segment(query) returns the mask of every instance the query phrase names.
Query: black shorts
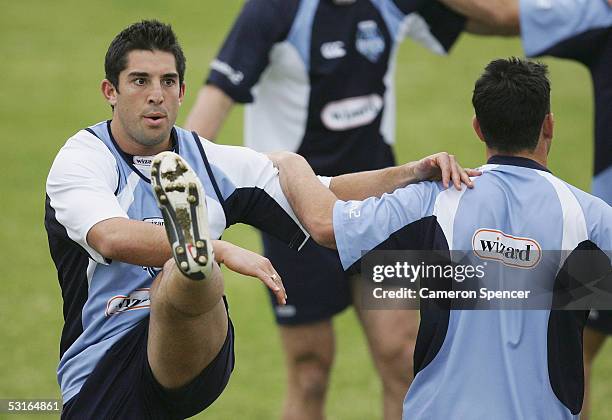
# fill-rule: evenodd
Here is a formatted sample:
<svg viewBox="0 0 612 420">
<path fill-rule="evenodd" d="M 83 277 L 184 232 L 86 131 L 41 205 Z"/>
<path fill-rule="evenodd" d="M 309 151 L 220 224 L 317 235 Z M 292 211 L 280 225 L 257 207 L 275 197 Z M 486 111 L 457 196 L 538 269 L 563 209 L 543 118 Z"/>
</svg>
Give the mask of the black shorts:
<svg viewBox="0 0 612 420">
<path fill-rule="evenodd" d="M 284 325 L 297 325 L 310 323 L 330 318 L 343 310 L 351 304 L 351 288 L 349 278 L 342 268 L 337 251 L 318 246 L 311 238 L 299 252 L 289 248 L 281 241 L 262 232 L 265 254 L 282 278 L 288 297 L 287 306 L 279 306 L 274 295 L 270 291 L 270 297 L 272 302 L 277 323 Z"/>
<path fill-rule="evenodd" d="M 146 317 L 124 337 L 111 347 L 89 376 L 78 394 L 64 404 L 61 419 L 184 419 L 195 415 L 213 403 L 225 388 L 234 366 L 234 334 L 231 320 L 229 320 L 227 338 L 217 356 L 194 380 L 177 390 L 165 390 L 153 376 L 147 357 L 147 344 L 149 317 Z"/>
<path fill-rule="evenodd" d="M 586 327 L 597 331 L 603 334 L 608 335 L 612 335 L 612 310 L 591 310 L 588 318 L 586 323 Z"/>
<path fill-rule="evenodd" d="M 612 78 L 610 74 L 612 67 L 612 27 L 592 29 L 557 44 L 542 54 L 579 61 L 589 69 L 593 83 L 595 119 L 594 126 L 595 145 L 594 150 L 594 168 L 593 193 L 608 203 L 612 205 L 612 108 L 610 104 L 612 100 Z"/>
</svg>

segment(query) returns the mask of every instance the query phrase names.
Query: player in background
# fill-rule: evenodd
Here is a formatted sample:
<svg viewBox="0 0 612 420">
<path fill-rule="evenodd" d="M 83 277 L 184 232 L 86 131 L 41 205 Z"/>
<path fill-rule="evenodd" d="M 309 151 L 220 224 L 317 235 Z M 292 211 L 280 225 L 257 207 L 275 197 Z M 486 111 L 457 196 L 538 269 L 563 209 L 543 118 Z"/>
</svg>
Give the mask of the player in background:
<svg viewBox="0 0 612 420">
<path fill-rule="evenodd" d="M 588 68 L 592 78 L 594 97 L 595 121 L 594 174 L 592 188 L 592 193 L 612 205 L 612 77 L 612 0 L 440 0 L 445 4 L 468 17 L 466 31 L 483 35 L 520 35 L 525 53 L 529 57 L 546 55 L 578 61 Z M 586 401 L 582 419 L 589 418 L 589 389 L 591 367 L 594 359 L 605 341 L 606 336 L 612 334 L 612 312 L 593 310 L 590 315 L 584 335 L 584 350 L 586 385 Z"/>
<path fill-rule="evenodd" d="M 445 54 L 463 28 L 464 19 L 436 1 L 366 0 L 249 0 L 239 15 L 211 67 L 210 72 L 185 125 L 208 139 L 215 139 L 228 113 L 235 103 L 246 103 L 244 126 L 245 145 L 261 152 L 288 150 L 303 155 L 318 174 L 329 176 L 387 167 L 395 164 L 391 145 L 395 142 L 395 112 L 394 71 L 398 44 L 407 36 L 419 41 L 432 51 Z M 336 253 L 309 242 L 299 254 L 265 232 L 262 236 L 265 253 L 282 276 L 290 298 L 285 307 L 272 301 L 286 357 L 288 387 L 283 410 L 283 419 L 323 419 L 325 399 L 335 352 L 335 335 L 331 317 L 353 304 L 366 336 L 373 361 L 382 381 L 385 419 L 397 419 L 400 415 L 402 398 L 411 381 L 411 363 L 418 320 L 415 311 L 365 311 L 354 299 L 356 291 L 342 269 Z"/>
<path fill-rule="evenodd" d="M 562 263 L 534 265 L 532 271 L 545 280 L 549 291 L 562 292 L 564 283 L 559 281 L 581 249 L 589 249 L 602 258 L 600 267 L 610 276 L 610 256 L 603 253 L 612 249 L 612 208 L 603 201 L 568 184 L 553 175 L 546 166 L 552 142 L 554 124 L 550 106 L 550 88 L 545 65 L 512 58 L 492 61 L 476 83 L 472 100 L 476 113 L 472 124 L 478 138 L 485 143 L 487 164 L 481 167 L 484 174 L 474 181 L 475 189 L 443 190 L 438 183 L 426 182 L 400 189 L 390 194 L 361 201 L 342 201 L 318 183 L 306 161 L 298 155 L 285 153 L 273 155 L 280 172 L 282 187 L 297 216 L 316 241 L 328 247 L 337 247 L 344 268 L 360 267 L 363 250 L 479 250 L 478 232 L 493 230 L 516 249 L 525 246 L 523 241 L 536 241 L 542 250 L 572 251 Z M 415 378 L 404 400 L 403 419 L 577 419 L 583 402 L 582 331 L 589 310 L 455 310 L 448 307 L 430 307 L 421 302 L 421 322 L 415 352 Z M 533 275 L 526 269 L 510 268 L 513 281 L 524 275 L 533 285 Z M 503 264 L 489 261 L 486 271 L 495 280 Z M 473 266 L 484 261 L 472 251 L 464 257 Z"/>
<path fill-rule="evenodd" d="M 241 221 L 261 229 L 298 248 L 307 238 L 282 193 L 276 170 L 266 156 L 246 148 L 217 145 L 174 125 L 185 91 L 185 58 L 171 27 L 156 21 L 142 21 L 122 30 L 110 44 L 105 61 L 106 76 L 101 85 L 103 96 L 112 109 L 112 118 L 79 131 L 67 141 L 55 158 L 47 180 L 45 222 L 51 255 L 57 268 L 64 304 L 64 326 L 61 339 L 58 378 L 64 403 L 62 418 L 173 419 L 190 417 L 205 409 L 221 394 L 234 367 L 233 329 L 227 310 L 219 264 L 223 263 L 233 271 L 258 278 L 274 291 L 280 305 L 286 298 L 280 277 L 267 259 L 218 239 L 226 227 Z M 351 181 L 322 178 L 339 195 L 358 187 L 361 194 L 375 195 L 427 177 L 441 175 L 446 182 L 469 181 L 465 172 L 451 161 L 448 154 L 440 153 L 416 163 L 372 172 Z"/>
</svg>

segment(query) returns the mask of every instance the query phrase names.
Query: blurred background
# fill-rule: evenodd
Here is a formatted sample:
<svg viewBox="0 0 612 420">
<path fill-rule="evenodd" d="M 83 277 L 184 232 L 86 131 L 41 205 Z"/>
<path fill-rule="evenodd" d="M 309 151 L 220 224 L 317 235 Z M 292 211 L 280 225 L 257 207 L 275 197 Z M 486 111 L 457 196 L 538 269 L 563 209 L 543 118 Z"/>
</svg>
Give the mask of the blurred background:
<svg viewBox="0 0 612 420">
<path fill-rule="evenodd" d="M 82 128 L 110 117 L 110 109 L 101 96 L 99 85 L 104 76 L 103 59 L 110 41 L 121 29 L 138 20 L 152 17 L 173 25 L 187 57 L 187 95 L 177 122 L 182 125 L 211 62 L 244 1 L 240 0 L 208 1 L 129 1 L 24 0 L 2 3 L 0 56 L 5 70 L 0 90 L 1 175 L 0 264 L 0 398 L 60 398 L 56 378 L 62 317 L 62 300 L 43 225 L 46 175 L 56 153 L 68 138 Z M 436 57 L 409 39 L 404 42 L 399 52 L 396 80 L 398 108 L 396 152 L 401 162 L 413 160 L 443 149 L 454 152 L 464 166 L 476 166 L 484 162 L 483 148 L 471 130 L 471 93 L 475 79 L 492 58 L 523 54 L 518 39 L 484 38 L 462 35 L 449 57 Z M 226 272 L 227 292 L 236 333 L 237 367 L 225 392 L 199 419 L 278 419 L 284 390 L 284 361 L 267 294 L 257 281 Z M 550 169 L 557 175 L 588 192 L 592 167 L 592 89 L 587 71 L 574 62 L 546 59 L 551 71 L 553 110 L 557 121 Z M 334 319 L 338 332 L 336 365 L 332 375 L 327 412 L 329 419 L 378 419 L 381 412 L 380 388 L 367 352 L 367 345 L 351 310 Z M 592 418 L 607 419 L 612 408 L 612 348 L 608 342 L 595 363 Z M 220 143 L 242 144 L 242 110 L 237 106 L 219 137 Z M 257 235 L 250 227 L 235 226 L 223 238 L 255 251 L 261 250 Z"/>
</svg>

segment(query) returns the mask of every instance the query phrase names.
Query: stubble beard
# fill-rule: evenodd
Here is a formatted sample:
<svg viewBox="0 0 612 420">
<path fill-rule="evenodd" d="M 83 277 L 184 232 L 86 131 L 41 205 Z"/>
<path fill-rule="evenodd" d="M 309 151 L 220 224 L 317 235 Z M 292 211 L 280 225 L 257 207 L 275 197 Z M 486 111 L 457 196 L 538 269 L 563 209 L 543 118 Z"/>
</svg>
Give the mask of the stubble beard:
<svg viewBox="0 0 612 420">
<path fill-rule="evenodd" d="M 164 128 L 154 129 L 147 128 L 142 121 L 127 121 L 121 118 L 125 130 L 129 137 L 138 145 L 149 148 L 158 146 L 164 142 L 169 140 L 171 128 L 169 125 L 168 129 Z"/>
</svg>

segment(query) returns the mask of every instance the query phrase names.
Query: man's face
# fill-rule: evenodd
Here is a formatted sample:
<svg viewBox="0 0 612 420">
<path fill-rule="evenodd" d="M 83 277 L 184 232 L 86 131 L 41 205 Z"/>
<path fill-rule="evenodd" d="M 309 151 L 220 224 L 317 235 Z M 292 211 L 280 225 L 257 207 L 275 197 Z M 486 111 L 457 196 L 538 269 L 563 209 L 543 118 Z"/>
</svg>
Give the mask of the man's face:
<svg viewBox="0 0 612 420">
<path fill-rule="evenodd" d="M 119 75 L 119 85 L 117 90 L 108 81 L 104 81 L 102 87 L 105 96 L 110 104 L 114 106 L 113 119 L 113 132 L 118 141 L 124 144 L 129 143 L 138 150 L 143 151 L 150 149 L 156 153 L 157 146 L 166 147 L 169 140 L 170 132 L 176 120 L 179 107 L 184 95 L 184 84 L 180 85 L 174 55 L 168 52 L 141 50 L 132 50 L 127 57 L 127 66 Z"/>
</svg>

